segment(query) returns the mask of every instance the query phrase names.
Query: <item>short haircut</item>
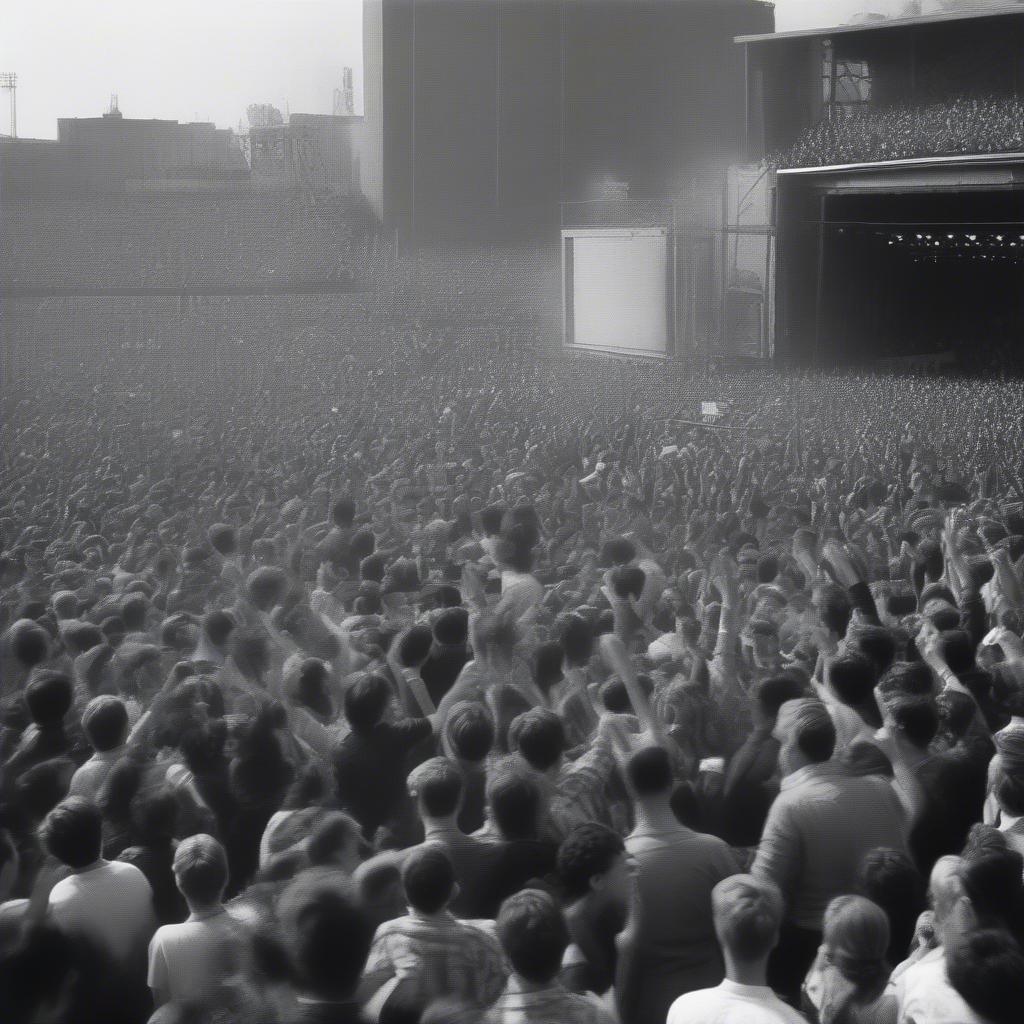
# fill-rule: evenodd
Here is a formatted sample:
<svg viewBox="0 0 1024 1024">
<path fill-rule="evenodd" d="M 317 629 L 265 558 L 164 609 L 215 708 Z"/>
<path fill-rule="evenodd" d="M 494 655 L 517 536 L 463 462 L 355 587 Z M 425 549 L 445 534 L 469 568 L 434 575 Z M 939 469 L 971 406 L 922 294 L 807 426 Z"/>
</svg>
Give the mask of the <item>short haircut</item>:
<svg viewBox="0 0 1024 1024">
<path fill-rule="evenodd" d="M 251 572 L 246 581 L 246 592 L 257 608 L 263 611 L 268 611 L 281 601 L 285 594 L 288 584 L 288 579 L 284 571 L 276 566 L 262 566 Z"/>
<path fill-rule="evenodd" d="M 638 599 L 642 594 L 646 580 L 646 573 L 637 565 L 618 566 L 610 572 L 610 585 L 613 592 L 619 597 L 624 599 L 631 596 Z"/>
<path fill-rule="evenodd" d="M 434 639 L 432 629 L 426 624 L 416 624 L 406 631 L 399 641 L 396 651 L 399 662 L 406 666 L 420 664 L 429 655 Z"/>
<path fill-rule="evenodd" d="M 350 542 L 350 557 L 360 560 L 367 557 L 375 552 L 376 544 L 375 537 L 371 529 L 363 528 L 356 531 L 352 536 Z"/>
<path fill-rule="evenodd" d="M 590 660 L 594 647 L 594 632 L 592 626 L 582 615 L 571 613 L 560 618 L 555 627 L 555 637 L 560 641 L 565 653 L 565 658 L 572 666 L 584 666 Z"/>
<path fill-rule="evenodd" d="M 539 646 L 534 656 L 534 675 L 536 684 L 542 692 L 546 693 L 563 678 L 563 669 L 564 651 L 560 643 L 554 642 L 547 642 Z"/>
<path fill-rule="evenodd" d="M 1020 1018 L 1021 1008 L 1024 1004 L 1024 952 L 1011 935 L 1000 929 L 978 929 L 963 934 L 946 949 L 945 959 L 947 976 L 951 985 L 964 1001 L 978 1016 L 991 1024 L 1015 1024 Z"/>
<path fill-rule="evenodd" d="M 20 664 L 27 668 L 31 668 L 45 661 L 49 653 L 50 642 L 47 632 L 35 622 L 24 619 L 15 623 L 11 628 L 11 652 Z"/>
<path fill-rule="evenodd" d="M 878 674 L 885 672 L 892 664 L 895 656 L 896 646 L 892 633 L 885 627 L 871 624 L 857 626 L 850 638 L 856 650 L 871 661 L 875 667 Z"/>
<path fill-rule="evenodd" d="M 407 786 L 409 790 L 420 802 L 426 815 L 433 818 L 441 818 L 453 815 L 457 811 L 464 787 L 462 773 L 449 761 L 443 757 L 432 757 L 417 767 L 408 775 Z"/>
<path fill-rule="evenodd" d="M 341 852 L 348 847 L 359 844 L 360 826 L 347 814 L 340 811 L 332 811 L 323 816 L 315 826 L 310 834 L 306 849 L 309 860 L 312 865 L 324 865 L 333 863 Z"/>
<path fill-rule="evenodd" d="M 80 797 L 68 797 L 49 812 L 41 827 L 41 839 L 48 853 L 72 869 L 80 869 L 93 863 L 100 858 L 102 847 L 102 818 L 99 808 L 92 802 Z"/>
<path fill-rule="evenodd" d="M 887 696 L 901 692 L 911 694 L 931 694 L 933 687 L 932 673 L 924 662 L 894 662 L 883 675 L 878 684 L 879 696 Z"/>
<path fill-rule="evenodd" d="M 1024 817 L 1024 773 L 1019 770 L 1009 772 L 1004 764 L 997 774 L 993 790 L 1000 807 L 1009 815 L 1015 817 Z"/>
<path fill-rule="evenodd" d="M 172 839 L 177 828 L 179 813 L 178 801 L 168 784 L 154 790 L 146 789 L 136 795 L 131 803 L 131 818 L 140 841 L 144 843 L 152 843 Z"/>
<path fill-rule="evenodd" d="M 360 581 L 382 583 L 386 572 L 386 562 L 383 556 L 377 553 L 368 555 L 359 561 L 359 573 Z"/>
<path fill-rule="evenodd" d="M 945 630 L 940 636 L 939 643 L 943 657 L 951 671 L 957 674 L 968 671 L 975 666 L 975 658 L 974 645 L 970 636 L 965 630 L 957 629 Z"/>
<path fill-rule="evenodd" d="M 515 744 L 519 752 L 530 766 L 541 772 L 546 771 L 557 764 L 566 749 L 566 741 L 563 723 L 556 714 L 547 709 L 538 707 L 522 713 L 513 721 L 509 731 L 510 742 Z"/>
<path fill-rule="evenodd" d="M 509 839 L 535 839 L 541 800 L 537 784 L 524 773 L 504 768 L 488 780 L 486 787 L 486 798 L 494 822 L 503 836 Z"/>
<path fill-rule="evenodd" d="M 64 633 L 65 643 L 70 653 L 74 655 L 78 655 L 104 643 L 104 634 L 99 627 L 91 623 L 77 623 L 66 629 Z"/>
<path fill-rule="evenodd" d="M 668 752 L 660 746 L 648 746 L 635 752 L 629 757 L 626 770 L 629 783 L 638 797 L 667 794 L 672 790 L 673 778 L 672 767 Z"/>
<path fill-rule="evenodd" d="M 220 900 L 228 880 L 228 865 L 225 850 L 217 839 L 207 834 L 196 834 L 183 839 L 176 848 L 173 860 L 173 868 L 177 885 L 182 894 L 192 903 L 202 905 L 212 904 Z"/>
<path fill-rule="evenodd" d="M 965 894 L 969 899 L 975 912 L 983 924 L 1010 925 L 1019 905 L 1024 887 L 1024 858 L 1018 851 L 1011 849 L 988 849 L 971 856 L 963 858 L 959 866 L 959 876 Z"/>
<path fill-rule="evenodd" d="M 539 984 L 550 982 L 559 972 L 564 954 L 569 942 L 569 932 L 561 910 L 548 893 L 534 889 L 526 889 L 509 897 L 502 903 L 497 918 L 497 933 L 513 970 L 529 982 Z"/>
<path fill-rule="evenodd" d="M 822 589 L 822 595 L 819 605 L 819 615 L 823 624 L 834 633 L 839 636 L 844 636 L 852 615 L 852 606 L 845 591 L 833 584 L 827 584 Z"/>
<path fill-rule="evenodd" d="M 298 987 L 312 995 L 322 998 L 347 999 L 353 995 L 366 964 L 374 933 L 373 923 L 357 896 L 354 886 L 346 880 L 333 876 L 329 878 L 298 878 L 281 897 L 280 916 L 288 942 Z"/>
<path fill-rule="evenodd" d="M 64 673 L 52 670 L 39 671 L 25 687 L 25 702 L 33 721 L 40 726 L 58 725 L 70 709 L 73 701 L 73 689 L 71 681 Z"/>
<path fill-rule="evenodd" d="M 433 636 L 439 644 L 454 646 L 462 645 L 466 643 L 468 635 L 468 611 L 460 607 L 450 607 L 441 612 L 433 623 Z"/>
<path fill-rule="evenodd" d="M 722 946 L 738 959 L 748 962 L 758 960 L 768 955 L 776 943 L 784 911 L 784 904 L 781 892 L 773 882 L 738 873 L 721 881 L 712 890 L 711 899 L 716 933 Z"/>
<path fill-rule="evenodd" d="M 859 976 L 866 981 L 881 981 L 887 976 L 886 957 L 890 940 L 890 924 L 886 911 L 866 897 L 857 895 L 842 895 L 833 899 L 826 909 L 823 921 L 823 938 L 830 950 L 832 959 L 841 975 L 851 981 L 857 981 Z"/>
<path fill-rule="evenodd" d="M 906 695 L 893 700 L 889 707 L 889 712 L 897 729 L 917 748 L 925 750 L 934 738 L 939 729 L 939 714 L 934 702 L 927 697 Z"/>
<path fill-rule="evenodd" d="M 381 721 L 392 697 L 391 686 L 385 678 L 379 675 L 372 674 L 363 676 L 350 685 L 344 696 L 344 709 L 346 718 L 354 732 L 358 734 L 367 734 Z"/>
<path fill-rule="evenodd" d="M 225 611 L 217 609 L 209 612 L 202 619 L 202 630 L 207 639 L 216 646 L 221 647 L 225 645 L 235 627 L 234 619 Z"/>
<path fill-rule="evenodd" d="M 625 537 L 616 537 L 608 541 L 602 546 L 600 554 L 600 564 L 607 566 L 616 566 L 628 564 L 636 558 L 637 553 L 635 545 Z"/>
<path fill-rule="evenodd" d="M 129 720 L 125 704 L 118 698 L 111 695 L 101 695 L 92 699 L 86 707 L 82 716 L 82 727 L 93 749 L 99 752 L 105 752 L 115 749 L 123 743 L 128 733 Z"/>
<path fill-rule="evenodd" d="M 136 594 L 126 599 L 121 606 L 121 617 L 128 631 L 137 632 L 145 629 L 147 615 L 150 606 L 146 596 Z"/>
<path fill-rule="evenodd" d="M 467 702 L 454 707 L 448 717 L 445 727 L 445 734 L 456 756 L 466 761 L 477 763 L 482 762 L 492 748 L 495 738 L 495 728 L 492 716 L 484 705 L 474 702 Z"/>
<path fill-rule="evenodd" d="M 814 698 L 802 698 L 783 705 L 779 713 L 778 726 L 782 725 L 785 718 L 785 727 L 791 734 L 797 748 L 813 763 L 822 763 L 829 760 L 834 752 L 836 741 L 836 732 L 834 724 L 823 702 Z"/>
<path fill-rule="evenodd" d="M 499 504 L 494 504 L 484 508 L 479 512 L 481 527 L 484 533 L 488 536 L 497 536 L 500 532 L 503 518 L 507 510 L 506 506 Z"/>
<path fill-rule="evenodd" d="M 874 696 L 873 691 L 877 681 L 878 673 L 875 664 L 863 654 L 849 653 L 830 662 L 827 669 L 829 686 L 841 703 L 852 708 L 858 708 L 872 701 Z"/>
<path fill-rule="evenodd" d="M 407 857 L 402 868 L 402 884 L 410 907 L 422 913 L 431 914 L 443 909 L 452 897 L 455 881 L 454 871 L 451 860 L 446 851 L 439 845 L 428 843 L 414 849 Z"/>
<path fill-rule="evenodd" d="M 334 501 L 331 507 L 331 517 L 333 521 L 337 526 L 344 527 L 351 526 L 354 519 L 356 510 L 354 501 L 348 497 L 340 497 Z"/>
<path fill-rule="evenodd" d="M 604 825 L 594 822 L 578 825 L 560 845 L 557 857 L 557 870 L 566 897 L 570 900 L 579 899 L 589 891 L 591 879 L 606 873 L 625 851 L 624 841 L 620 835 Z"/>
<path fill-rule="evenodd" d="M 753 690 L 753 696 L 761 710 L 766 716 L 772 719 L 776 718 L 779 710 L 783 704 L 790 700 L 798 699 L 804 695 L 805 687 L 801 682 L 791 675 L 782 674 L 765 678 L 756 685 Z"/>
</svg>

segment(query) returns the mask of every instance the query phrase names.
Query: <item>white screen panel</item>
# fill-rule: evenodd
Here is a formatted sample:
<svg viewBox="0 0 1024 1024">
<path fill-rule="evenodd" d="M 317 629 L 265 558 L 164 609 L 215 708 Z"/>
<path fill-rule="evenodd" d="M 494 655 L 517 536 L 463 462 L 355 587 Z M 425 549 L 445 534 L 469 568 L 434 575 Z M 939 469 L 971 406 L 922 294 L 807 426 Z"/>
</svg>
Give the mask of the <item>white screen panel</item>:
<svg viewBox="0 0 1024 1024">
<path fill-rule="evenodd" d="M 572 306 L 573 322 L 572 343 L 580 347 L 623 350 L 658 355 L 666 355 L 669 330 L 667 310 L 667 235 L 658 233 L 576 234 L 572 236 Z"/>
</svg>

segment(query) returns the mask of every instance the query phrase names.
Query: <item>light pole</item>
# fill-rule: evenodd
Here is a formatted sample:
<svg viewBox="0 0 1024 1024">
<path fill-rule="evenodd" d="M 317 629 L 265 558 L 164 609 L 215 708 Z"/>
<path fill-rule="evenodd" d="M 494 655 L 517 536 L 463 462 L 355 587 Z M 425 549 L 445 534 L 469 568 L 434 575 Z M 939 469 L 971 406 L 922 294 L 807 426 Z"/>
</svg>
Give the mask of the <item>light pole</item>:
<svg viewBox="0 0 1024 1024">
<path fill-rule="evenodd" d="M 10 93 L 10 129 L 12 138 L 17 138 L 16 109 L 16 87 L 17 77 L 16 73 L 10 72 L 0 72 L 0 88 L 5 89 Z"/>
</svg>

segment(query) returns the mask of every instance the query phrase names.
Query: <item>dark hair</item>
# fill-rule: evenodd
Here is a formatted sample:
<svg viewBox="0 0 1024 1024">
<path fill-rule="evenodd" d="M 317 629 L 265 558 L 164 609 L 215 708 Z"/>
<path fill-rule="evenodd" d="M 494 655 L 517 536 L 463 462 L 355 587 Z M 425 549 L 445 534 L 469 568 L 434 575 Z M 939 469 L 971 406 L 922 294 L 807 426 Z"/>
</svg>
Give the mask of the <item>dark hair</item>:
<svg viewBox="0 0 1024 1024">
<path fill-rule="evenodd" d="M 918 696 L 903 696 L 893 701 L 888 708 L 897 728 L 918 749 L 926 749 L 934 738 L 939 729 L 939 715 L 934 703 L 930 698 Z"/>
<path fill-rule="evenodd" d="M 557 624 L 555 633 L 564 650 L 566 661 L 573 666 L 583 666 L 589 662 L 594 649 L 594 632 L 590 623 L 579 614 L 571 613 L 561 617 Z"/>
<path fill-rule="evenodd" d="M 461 759 L 475 763 L 481 762 L 491 750 L 495 739 L 495 728 L 493 719 L 485 706 L 479 703 L 473 702 L 454 707 L 445 725 L 445 733 L 454 752 Z"/>
<path fill-rule="evenodd" d="M 367 734 L 381 721 L 392 697 L 391 686 L 383 676 L 370 674 L 363 676 L 350 685 L 344 696 L 344 707 L 345 715 L 353 731 L 358 734 Z"/>
<path fill-rule="evenodd" d="M 15 788 L 20 809 L 33 821 L 40 821 L 67 796 L 69 784 L 77 766 L 69 758 L 52 758 L 33 765 L 21 772 L 16 781 Z"/>
<path fill-rule="evenodd" d="M 860 862 L 855 890 L 881 907 L 886 913 L 890 922 L 890 962 L 898 962 L 906 956 L 920 914 L 926 907 L 925 881 L 907 854 L 894 849 L 878 847 L 868 851 Z"/>
<path fill-rule="evenodd" d="M 480 511 L 479 516 L 482 530 L 488 536 L 496 536 L 500 532 L 503 518 L 507 510 L 506 506 L 499 504 L 495 504 L 486 507 Z"/>
<path fill-rule="evenodd" d="M 779 567 L 777 558 L 773 555 L 765 554 L 758 559 L 757 566 L 757 579 L 759 583 L 770 583 L 774 581 L 778 575 Z"/>
<path fill-rule="evenodd" d="M 967 932 L 952 943 L 945 953 L 946 971 L 951 985 L 972 1010 L 990 1024 L 1015 1024 L 1024 1005 L 1024 953 L 1012 936 L 999 929 L 981 929 Z"/>
<path fill-rule="evenodd" d="M 468 611 L 460 607 L 449 607 L 439 614 L 433 624 L 433 636 L 439 644 L 455 646 L 465 644 L 468 636 Z"/>
<path fill-rule="evenodd" d="M 80 869 L 93 863 L 100 858 L 102 847 L 102 818 L 99 808 L 93 803 L 81 797 L 68 797 L 55 807 L 47 816 L 41 827 L 41 839 L 47 852 L 55 858 L 73 869 Z"/>
<path fill-rule="evenodd" d="M 819 616 L 823 624 L 834 633 L 839 636 L 844 636 L 848 627 L 852 614 L 852 606 L 845 591 L 833 584 L 827 584 L 822 589 L 822 597 L 819 610 Z"/>
<path fill-rule="evenodd" d="M 112 767 L 98 793 L 97 802 L 105 818 L 109 821 L 126 821 L 130 813 L 131 803 L 139 789 L 142 779 L 142 766 L 132 758 L 123 757 Z"/>
<path fill-rule="evenodd" d="M 523 773 L 505 770 L 488 780 L 486 788 L 486 798 L 495 824 L 504 837 L 511 839 L 535 839 L 540 805 L 540 792 L 535 782 Z"/>
<path fill-rule="evenodd" d="M 965 894 L 969 899 L 975 912 L 983 925 L 1007 926 L 1018 935 L 1021 923 L 1019 919 L 1022 894 L 1024 890 L 1024 855 L 1013 849 L 988 849 L 961 860 L 959 868 L 959 875 Z"/>
<path fill-rule="evenodd" d="M 535 889 L 526 889 L 507 898 L 502 904 L 497 917 L 497 932 L 513 970 L 529 982 L 543 984 L 551 981 L 559 972 L 564 954 L 569 942 L 569 934 L 562 912 L 549 894 Z"/>
<path fill-rule="evenodd" d="M 287 591 L 288 581 L 287 577 L 283 570 L 275 566 L 261 566 L 253 571 L 249 576 L 246 582 L 246 591 L 249 598 L 256 607 L 262 611 L 268 611 L 281 601 Z"/>
<path fill-rule="evenodd" d="M 92 747 L 99 752 L 106 752 L 114 749 L 123 743 L 128 732 L 129 720 L 126 707 L 120 699 L 109 697 L 100 697 L 93 700 L 86 708 L 82 718 L 83 729 Z"/>
<path fill-rule="evenodd" d="M 27 668 L 31 668 L 45 661 L 49 652 L 49 637 L 45 630 L 36 623 L 25 620 L 16 624 L 17 628 L 12 630 L 11 645 L 11 652 L 20 664 Z"/>
<path fill-rule="evenodd" d="M 345 497 L 340 497 L 333 502 L 331 509 L 331 517 L 334 523 L 340 527 L 347 527 L 351 525 L 355 517 L 355 503 L 351 498 Z"/>
<path fill-rule="evenodd" d="M 262 676 L 270 667 L 270 650 L 268 642 L 264 634 L 255 630 L 235 630 L 230 636 L 230 654 L 237 667 L 244 675 L 256 677 Z"/>
<path fill-rule="evenodd" d="M 225 850 L 218 841 L 209 835 L 200 834 L 186 837 L 176 849 L 173 864 L 177 884 L 183 895 L 196 904 L 207 905 L 221 898 L 228 880 L 228 866 Z"/>
<path fill-rule="evenodd" d="M 1024 774 L 1020 770 L 1008 771 L 1004 765 L 998 774 L 994 787 L 994 794 L 1000 806 L 1010 815 L 1016 817 L 1024 816 Z"/>
<path fill-rule="evenodd" d="M 132 821 L 141 843 L 145 845 L 169 841 L 174 837 L 178 819 L 178 802 L 173 792 L 169 787 L 165 786 L 154 791 L 145 791 L 138 794 L 132 801 L 131 810 Z"/>
<path fill-rule="evenodd" d="M 877 679 L 877 669 L 871 660 L 862 654 L 848 653 L 843 656 L 835 659 L 828 665 L 828 678 L 829 686 L 842 704 L 858 710 L 873 702 L 873 692 Z"/>
<path fill-rule="evenodd" d="M 402 871 L 402 882 L 408 903 L 413 909 L 426 914 L 432 914 L 444 908 L 452 897 L 455 881 L 454 871 L 451 860 L 443 848 L 435 844 L 428 843 L 414 849 L 406 858 Z"/>
<path fill-rule="evenodd" d="M 530 766 L 541 772 L 546 771 L 558 763 L 566 748 L 566 741 L 563 723 L 557 715 L 549 710 L 537 707 L 520 714 L 513 722 L 509 731 L 509 739 Z"/>
<path fill-rule="evenodd" d="M 202 628 L 204 635 L 216 646 L 221 647 L 225 645 L 235 627 L 235 623 L 232 617 L 225 611 L 217 609 L 209 612 L 203 617 Z"/>
<path fill-rule="evenodd" d="M 646 574 L 638 565 L 622 565 L 612 570 L 610 576 L 610 583 L 612 591 L 619 597 L 624 599 L 631 596 L 638 599 L 641 595 L 646 581 Z"/>
<path fill-rule="evenodd" d="M 887 595 L 885 602 L 886 609 L 889 615 L 895 618 L 899 618 L 913 614 L 917 607 L 917 598 L 911 593 L 891 593 Z"/>
<path fill-rule="evenodd" d="M 591 879 L 606 873 L 625 850 L 623 839 L 617 833 L 605 826 L 594 822 L 578 825 L 560 845 L 557 857 L 557 868 L 566 899 L 577 900 L 589 891 Z"/>
<path fill-rule="evenodd" d="M 886 697 L 901 693 L 916 695 L 928 695 L 932 693 L 933 685 L 931 672 L 924 662 L 894 662 L 884 674 L 878 684 L 879 694 Z"/>
<path fill-rule="evenodd" d="M 883 673 L 891 666 L 895 657 L 896 648 L 894 639 L 890 631 L 886 627 L 870 624 L 857 626 L 852 638 L 854 647 L 874 665 L 876 670 L 876 675 Z"/>
<path fill-rule="evenodd" d="M 222 523 L 215 523 L 208 528 L 207 537 L 212 547 L 220 554 L 226 556 L 233 554 L 237 548 L 237 533 L 231 525 Z"/>
<path fill-rule="evenodd" d="M 371 555 L 375 552 L 376 544 L 375 537 L 371 529 L 365 528 L 361 528 L 352 535 L 350 542 L 350 556 L 354 559 L 360 560 Z"/>
<path fill-rule="evenodd" d="M 357 898 L 353 885 L 336 877 L 311 881 L 300 878 L 286 890 L 281 899 L 281 916 L 289 942 L 297 987 L 322 998 L 350 998 L 357 987 L 368 957 L 374 932 L 373 923 Z"/>
<path fill-rule="evenodd" d="M 422 804 L 426 815 L 433 818 L 442 818 L 455 814 L 464 790 L 464 782 L 461 772 L 444 757 L 434 757 L 421 764 L 410 773 L 408 781 L 410 789 L 415 789 L 417 798 Z"/>
<path fill-rule="evenodd" d="M 399 642 L 396 652 L 399 662 L 404 666 L 412 666 L 422 663 L 429 654 L 433 644 L 433 632 L 430 627 L 424 624 L 416 624 L 406 631 Z"/>
<path fill-rule="evenodd" d="M 798 726 L 795 737 L 798 749 L 813 763 L 823 763 L 829 760 L 834 753 L 836 741 L 836 732 L 834 724 L 831 718 L 826 714 L 811 723 L 804 723 Z"/>
<path fill-rule="evenodd" d="M 637 551 L 635 545 L 625 537 L 616 537 L 608 541 L 602 546 L 600 554 L 600 564 L 607 566 L 619 566 L 628 564 L 636 558 Z"/>
<path fill-rule="evenodd" d="M 25 703 L 34 722 L 40 726 L 58 725 L 70 709 L 73 701 L 73 688 L 70 679 L 63 673 L 52 670 L 38 672 L 25 687 Z"/>
<path fill-rule="evenodd" d="M 363 558 L 359 563 L 359 575 L 361 580 L 365 582 L 370 582 L 381 583 L 385 577 L 386 569 L 386 563 L 384 557 L 378 554 L 371 554 Z"/>
<path fill-rule="evenodd" d="M 973 641 L 970 636 L 965 630 L 957 629 L 943 631 L 939 639 L 940 649 L 943 657 L 951 671 L 955 674 L 967 672 L 975 667 L 975 654 Z"/>
<path fill-rule="evenodd" d="M 121 606 L 121 616 L 127 630 L 131 632 L 138 632 L 145 629 L 146 619 L 149 608 L 149 603 L 146 597 L 142 595 L 133 595 L 125 600 Z"/>
<path fill-rule="evenodd" d="M 638 797 L 666 794 L 671 790 L 673 781 L 672 765 L 667 751 L 659 746 L 649 746 L 632 753 L 627 763 L 627 777 L 632 788 Z"/>
<path fill-rule="evenodd" d="M 77 623 L 69 627 L 64 632 L 65 643 L 70 653 L 78 655 L 104 643 L 105 638 L 101 628 L 91 623 Z"/>
<path fill-rule="evenodd" d="M 533 547 L 536 542 L 536 537 L 530 529 L 521 525 L 517 525 L 507 531 L 503 530 L 495 547 L 495 557 L 498 562 L 509 566 L 514 570 L 521 573 L 526 573 L 530 571 L 533 565 Z"/>
<path fill-rule="evenodd" d="M 756 685 L 753 690 L 753 697 L 765 716 L 771 719 L 775 719 L 781 706 L 788 701 L 802 697 L 805 691 L 802 683 L 792 676 L 783 674 L 765 678 Z"/>
</svg>

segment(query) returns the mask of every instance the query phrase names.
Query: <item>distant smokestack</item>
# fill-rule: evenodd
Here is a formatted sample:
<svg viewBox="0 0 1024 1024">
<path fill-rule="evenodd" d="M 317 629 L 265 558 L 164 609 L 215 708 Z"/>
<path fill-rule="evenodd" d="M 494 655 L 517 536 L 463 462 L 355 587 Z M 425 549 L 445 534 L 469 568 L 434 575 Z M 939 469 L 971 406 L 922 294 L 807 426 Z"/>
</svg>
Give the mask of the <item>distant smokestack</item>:
<svg viewBox="0 0 1024 1024">
<path fill-rule="evenodd" d="M 343 83 L 341 88 L 335 88 L 333 95 L 333 113 L 337 116 L 347 116 L 355 114 L 354 101 L 353 74 L 351 67 L 344 67 L 343 72 Z"/>
</svg>

